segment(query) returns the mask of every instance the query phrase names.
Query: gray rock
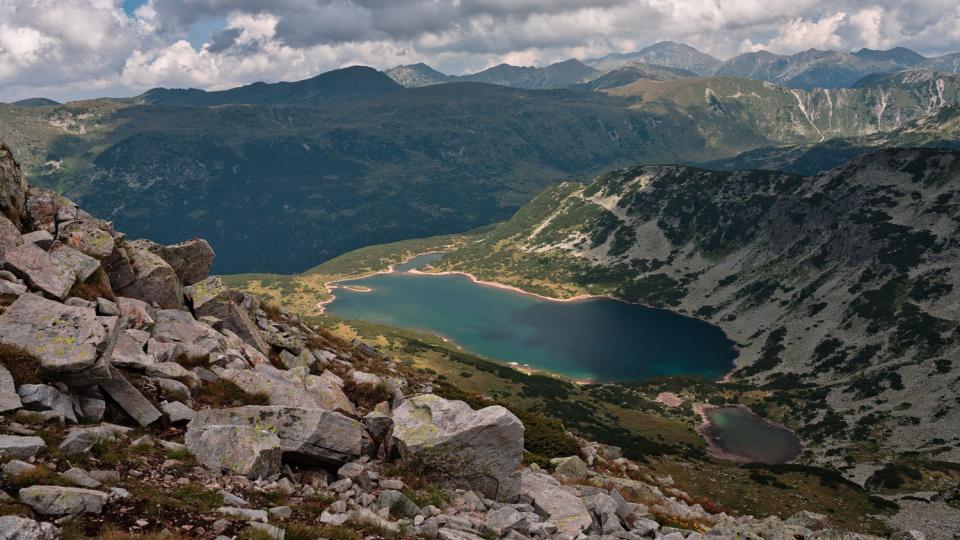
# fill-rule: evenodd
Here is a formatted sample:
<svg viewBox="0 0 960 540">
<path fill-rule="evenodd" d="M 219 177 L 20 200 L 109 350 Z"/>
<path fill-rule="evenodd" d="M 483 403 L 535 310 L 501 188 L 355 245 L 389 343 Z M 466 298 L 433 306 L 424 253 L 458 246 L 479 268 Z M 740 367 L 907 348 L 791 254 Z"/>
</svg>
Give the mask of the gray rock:
<svg viewBox="0 0 960 540">
<path fill-rule="evenodd" d="M 18 498 L 20 502 L 29 506 L 37 513 L 45 515 L 72 515 L 89 513 L 100 514 L 108 498 L 108 494 L 101 491 L 79 488 L 55 486 L 42 486 L 36 485 L 19 490 Z"/>
<path fill-rule="evenodd" d="M 556 525 L 559 533 L 572 536 L 576 536 L 590 527 L 593 522 L 592 518 L 584 503 L 576 496 L 565 490 L 561 484 L 549 475 L 524 469 L 521 476 L 521 501 L 531 503 L 539 514 L 546 517 L 548 521 Z"/>
<path fill-rule="evenodd" d="M 50 523 L 40 522 L 27 518 L 11 515 L 0 516 L 0 540 L 55 540 L 60 537 L 60 533 L 56 526 Z"/>
<path fill-rule="evenodd" d="M 245 506 L 249 503 L 240 497 L 232 493 L 222 489 L 217 492 L 222 496 L 224 505 L 232 507 L 240 507 Z"/>
<path fill-rule="evenodd" d="M 828 527 L 828 518 L 824 515 L 808 511 L 800 511 L 795 514 L 785 521 L 786 524 L 800 527 L 808 529 L 812 531 L 819 531 Z"/>
<path fill-rule="evenodd" d="M 123 296 L 142 300 L 152 305 L 154 304 L 164 309 L 178 309 L 183 307 L 183 299 L 182 286 L 175 270 L 160 257 L 149 250 L 149 241 L 135 241 L 127 243 L 127 255 L 134 271 L 135 277 L 134 281 L 117 292 Z"/>
<path fill-rule="evenodd" d="M 268 515 L 267 511 L 232 507 L 218 507 L 216 512 L 247 521 L 257 521 L 265 523 L 268 521 Z"/>
<path fill-rule="evenodd" d="M 104 423 L 99 426 L 85 427 L 75 427 L 70 430 L 67 435 L 58 447 L 61 453 L 68 455 L 86 454 L 98 441 L 114 441 L 121 438 L 125 438 L 132 429 L 122 426 L 106 423 Z"/>
<path fill-rule="evenodd" d="M 524 427 L 521 422 L 505 408 L 497 406 L 474 411 L 465 402 L 448 400 L 432 394 L 425 394 L 408 399 L 393 411 L 395 443 L 406 463 L 420 463 L 430 472 L 451 479 L 463 487 L 476 490 L 491 498 L 510 501 L 519 494 L 520 482 L 516 472 L 522 461 Z"/>
<path fill-rule="evenodd" d="M 184 289 L 184 293 L 188 300 L 196 317 L 213 317 L 220 320 L 224 328 L 233 332 L 245 342 L 251 344 L 260 352 L 267 353 L 270 349 L 246 310 L 241 307 L 243 294 L 229 290 L 219 277 L 210 277 Z"/>
<path fill-rule="evenodd" d="M 413 517 L 420 513 L 420 508 L 410 499 L 400 491 L 392 490 L 388 490 L 381 491 L 376 501 L 379 508 L 386 508 L 390 510 L 391 515 L 407 517 Z"/>
<path fill-rule="evenodd" d="M 274 540 L 284 540 L 285 536 L 285 532 L 284 529 L 265 523 L 255 522 L 250 522 L 250 528 L 259 531 Z"/>
<path fill-rule="evenodd" d="M 18 409 L 23 406 L 20 398 L 16 390 L 15 383 L 9 371 L 0 363 L 0 413 Z"/>
<path fill-rule="evenodd" d="M 660 528 L 659 522 L 646 518 L 638 518 L 632 522 L 631 527 L 632 530 L 644 536 L 648 536 L 652 534 Z"/>
<path fill-rule="evenodd" d="M 550 459 L 550 463 L 555 465 L 555 473 L 571 479 L 582 479 L 587 477 L 591 472 L 585 462 L 578 456 L 570 456 L 568 457 Z"/>
<path fill-rule="evenodd" d="M 96 383 L 108 378 L 108 365 L 118 334 L 117 319 L 112 317 L 98 317 L 93 309 L 72 307 L 47 300 L 32 294 L 25 294 L 17 299 L 0 317 L 0 344 L 18 347 L 40 360 L 40 366 L 50 377 L 66 381 L 71 387 Z"/>
<path fill-rule="evenodd" d="M 891 534 L 888 538 L 888 540 L 926 540 L 926 535 L 922 531 L 916 530 L 907 530 L 905 531 L 896 531 Z"/>
<path fill-rule="evenodd" d="M 110 367 L 110 379 L 101 383 L 101 388 L 128 414 L 142 426 L 146 426 L 154 422 L 161 417 L 161 413 L 117 370 Z"/>
<path fill-rule="evenodd" d="M 119 472 L 114 470 L 92 470 L 87 474 L 92 478 L 102 483 L 114 483 L 119 481 L 121 477 Z"/>
<path fill-rule="evenodd" d="M 121 313 L 118 305 L 114 302 L 102 297 L 96 298 L 96 310 L 99 315 L 112 316 L 120 317 Z"/>
<path fill-rule="evenodd" d="M 34 244 L 44 250 L 49 250 L 54 241 L 54 237 L 48 231 L 42 230 L 38 230 L 33 232 L 21 235 L 24 244 L 31 243 L 29 244 Z"/>
<path fill-rule="evenodd" d="M 197 414 L 194 410 L 178 401 L 169 402 L 165 401 L 161 403 L 161 409 L 168 418 L 173 423 L 193 420 Z"/>
<path fill-rule="evenodd" d="M 22 236 L 18 228 L 14 226 L 6 216 L 0 215 L 0 257 L 2 257 L 3 253 L 8 249 L 19 246 L 23 244 Z"/>
<path fill-rule="evenodd" d="M 195 419 L 189 424 L 185 439 L 187 449 L 206 467 L 215 471 L 242 475 L 253 479 L 270 476 L 279 473 L 282 453 L 280 440 L 267 425 L 251 424 L 237 425 L 211 424 L 199 425 Z"/>
<path fill-rule="evenodd" d="M 148 376 L 156 378 L 177 380 L 191 388 L 197 388 L 201 383 L 199 377 L 181 365 L 175 362 L 158 362 L 147 366 L 145 372 Z"/>
<path fill-rule="evenodd" d="M 76 277 L 78 283 L 82 283 L 86 282 L 98 272 L 102 271 L 100 261 L 64 244 L 56 244 L 49 253 L 51 257 L 65 267 L 70 269 Z M 107 275 L 103 272 L 102 276 L 105 280 Z M 112 313 L 114 317 L 119 313 Z M 108 280 L 105 284 L 109 285 Z"/>
<path fill-rule="evenodd" d="M 73 248 L 90 257 L 100 260 L 108 260 L 115 248 L 115 240 L 113 236 L 103 223 L 95 219 L 76 219 L 60 225 L 57 234 L 57 239 L 64 244 Z"/>
<path fill-rule="evenodd" d="M 74 394 L 74 408 L 79 420 L 92 423 L 100 422 L 106 411 L 106 403 L 99 394 L 95 387 L 89 391 L 89 394 Z"/>
<path fill-rule="evenodd" d="M 20 227 L 26 215 L 26 202 L 27 184 L 23 177 L 19 164 L 14 160 L 12 150 L 4 143 L 0 142 L 0 212 L 10 220 L 15 226 Z"/>
<path fill-rule="evenodd" d="M 0 435 L 0 456 L 11 457 L 19 459 L 29 459 L 34 457 L 47 446 L 41 437 L 31 436 Z"/>
<path fill-rule="evenodd" d="M 101 483 L 97 480 L 93 478 L 84 470 L 76 467 L 73 467 L 60 474 L 61 477 L 70 482 L 78 486 L 91 489 L 100 487 Z"/>
<path fill-rule="evenodd" d="M 269 395 L 271 405 L 282 405 L 306 408 L 321 408 L 329 410 L 340 410 L 353 415 L 356 411 L 354 406 L 343 392 L 342 388 L 321 377 L 309 374 L 304 368 L 297 368 L 285 372 L 267 364 L 257 364 L 253 370 L 243 369 L 214 370 L 221 377 L 234 383 L 248 393 L 264 393 Z"/>
<path fill-rule="evenodd" d="M 62 300 L 67 297 L 76 280 L 74 272 L 53 258 L 46 251 L 31 243 L 8 249 L 4 254 L 4 268 L 10 271 L 27 283 L 31 289 L 37 290 L 50 297 Z"/>
<path fill-rule="evenodd" d="M 70 396 L 53 386 L 40 384 L 25 384 L 20 386 L 17 390 L 24 408 L 36 411 L 56 411 L 72 422 L 76 424 L 77 420 Z"/>
<path fill-rule="evenodd" d="M 326 510 L 324 510 L 321 514 L 319 521 L 324 524 L 333 525 L 342 525 L 348 521 L 351 516 L 346 513 L 332 513 Z"/>
<path fill-rule="evenodd" d="M 304 367 L 308 369 L 316 360 L 316 358 L 306 350 L 302 352 L 299 356 L 295 356 L 288 351 L 282 350 L 279 356 L 280 360 L 287 369 L 291 369 L 299 367 Z"/>
<path fill-rule="evenodd" d="M 214 256 L 214 252 L 207 241 L 202 239 L 193 239 L 177 244 L 164 246 L 156 244 L 148 244 L 148 249 L 160 257 L 173 268 L 176 274 L 183 285 L 191 285 L 206 279 L 210 270 Z"/>
<path fill-rule="evenodd" d="M 151 329 L 154 324 L 154 315 L 155 311 L 148 303 L 133 298 L 117 297 L 116 302 L 120 311 L 120 318 L 121 324 L 124 329 L 134 329 L 138 330 Z"/>
<path fill-rule="evenodd" d="M 140 341 L 139 330 L 125 330 L 118 337 L 117 342 L 114 348 L 111 360 L 113 366 L 144 371 L 149 366 L 156 363 L 156 359 L 145 352 L 146 341 Z"/>
<path fill-rule="evenodd" d="M 122 235 L 117 235 L 114 239 L 113 249 L 105 259 L 101 259 L 102 266 L 108 276 L 109 283 L 114 291 L 118 291 L 122 290 L 133 283 L 136 277 L 133 267 L 125 249 Z"/>
<path fill-rule="evenodd" d="M 474 533 L 445 527 L 438 530 L 437 537 L 441 540 L 483 540 L 484 537 Z"/>
<path fill-rule="evenodd" d="M 2 466 L 2 471 L 5 475 L 13 477 L 17 476 L 33 470 L 37 467 L 26 462 L 17 459 L 13 459 Z"/>
<path fill-rule="evenodd" d="M 17 300 L 16 299 L 28 292 L 27 286 L 18 283 L 6 280 L 0 280 L 0 306 L 8 306 Z"/>
<path fill-rule="evenodd" d="M 368 454 L 371 447 L 371 442 L 361 423 L 338 413 L 320 409 L 310 409 L 276 406 L 247 406 L 227 409 L 208 409 L 199 411 L 196 419 L 188 425 L 188 437 L 191 431 L 214 425 L 251 426 L 274 433 L 279 439 L 285 460 L 299 463 L 338 466 Z"/>
<path fill-rule="evenodd" d="M 151 378 L 150 381 L 156 384 L 162 396 L 169 401 L 180 401 L 185 403 L 189 403 L 192 396 L 190 389 L 182 383 L 174 379 L 156 378 Z"/>
<path fill-rule="evenodd" d="M 269 509 L 268 511 L 271 517 L 278 520 L 283 521 L 289 519 L 293 514 L 292 508 L 288 506 L 278 506 Z"/>
<path fill-rule="evenodd" d="M 156 311 L 153 336 L 158 342 L 182 344 L 185 354 L 191 358 L 206 358 L 215 351 L 222 351 L 225 347 L 224 338 L 212 328 L 200 322 L 196 321 L 190 313 L 184 311 L 172 309 L 165 309 Z"/>
</svg>

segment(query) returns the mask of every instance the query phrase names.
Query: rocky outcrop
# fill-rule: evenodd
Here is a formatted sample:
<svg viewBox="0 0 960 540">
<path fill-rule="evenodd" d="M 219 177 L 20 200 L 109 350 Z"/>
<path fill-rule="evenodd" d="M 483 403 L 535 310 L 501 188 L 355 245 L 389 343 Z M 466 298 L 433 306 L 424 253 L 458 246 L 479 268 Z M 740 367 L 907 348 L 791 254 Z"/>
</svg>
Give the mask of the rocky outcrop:
<svg viewBox="0 0 960 540">
<path fill-rule="evenodd" d="M 207 278 L 214 258 L 214 252 L 208 242 L 202 239 L 193 239 L 182 243 L 166 246 L 153 243 L 146 243 L 146 248 L 161 258 L 174 270 L 182 285 L 187 286 L 192 285 Z"/>
<path fill-rule="evenodd" d="M 72 270 L 33 243 L 27 243 L 4 251 L 4 268 L 23 280 L 32 288 L 51 298 L 62 300 L 66 298 L 76 282 L 76 276 Z"/>
<path fill-rule="evenodd" d="M 209 426 L 220 425 L 254 427 L 271 430 L 279 438 L 284 460 L 294 463 L 309 463 L 338 466 L 370 453 L 372 448 L 372 440 L 361 423 L 338 413 L 326 410 L 276 406 L 246 406 L 232 409 L 210 409 L 199 411 L 197 418 L 188 424 L 188 432 L 205 430 Z"/>
<path fill-rule="evenodd" d="M 397 447 L 405 462 L 421 464 L 434 474 L 444 477 L 496 499 L 511 500 L 518 496 L 520 484 L 518 471 L 523 455 L 523 425 L 517 417 L 504 408 L 497 406 L 474 411 L 465 402 L 448 400 L 434 395 L 420 395 L 405 401 L 393 413 L 395 426 L 393 432 Z"/>
<path fill-rule="evenodd" d="M 141 300 L 164 309 L 179 309 L 183 307 L 182 285 L 174 269 L 161 258 L 149 249 L 152 243 L 137 241 L 127 243 L 127 255 L 134 272 L 134 280 L 129 285 L 118 291 L 121 295 Z"/>
<path fill-rule="evenodd" d="M 108 494 L 104 492 L 82 488 L 54 486 L 31 486 L 20 490 L 18 496 L 20 502 L 30 507 L 39 514 L 46 515 L 75 515 L 87 513 L 100 514 L 107 501 Z"/>
<path fill-rule="evenodd" d="M 38 359 L 41 368 L 53 378 L 75 385 L 96 383 L 110 378 L 107 369 L 118 332 L 117 317 L 99 317 L 94 309 L 69 306 L 45 299 L 33 294 L 26 294 L 18 298 L 0 317 L 0 344 L 19 348 Z"/>
<path fill-rule="evenodd" d="M 242 475 L 251 478 L 257 478 L 273 476 L 279 472 L 282 452 L 280 440 L 269 426 L 253 423 L 246 425 L 214 424 L 191 424 L 185 436 L 186 448 L 205 466 L 212 470 L 225 473 Z"/>
</svg>

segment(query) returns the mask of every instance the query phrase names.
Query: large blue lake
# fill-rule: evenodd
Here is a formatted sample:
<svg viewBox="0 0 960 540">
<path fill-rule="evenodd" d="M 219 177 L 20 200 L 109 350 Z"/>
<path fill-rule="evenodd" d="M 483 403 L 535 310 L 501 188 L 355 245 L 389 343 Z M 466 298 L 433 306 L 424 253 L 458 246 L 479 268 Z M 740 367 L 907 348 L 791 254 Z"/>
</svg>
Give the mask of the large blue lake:
<svg viewBox="0 0 960 540">
<path fill-rule="evenodd" d="M 397 266 L 394 272 L 340 283 L 349 287 L 370 289 L 366 292 L 339 286 L 334 292 L 337 298 L 327 306 L 328 312 L 336 316 L 428 331 L 445 337 L 469 352 L 505 362 L 511 362 L 560 373 L 579 380 L 608 381 L 636 380 L 661 375 L 691 374 L 718 379 L 731 369 L 736 353 L 733 344 L 720 329 L 708 323 L 662 310 L 606 299 L 560 302 L 476 283 L 463 275 L 427 275 L 408 272 L 435 259 L 440 255 L 427 255 Z"/>
</svg>

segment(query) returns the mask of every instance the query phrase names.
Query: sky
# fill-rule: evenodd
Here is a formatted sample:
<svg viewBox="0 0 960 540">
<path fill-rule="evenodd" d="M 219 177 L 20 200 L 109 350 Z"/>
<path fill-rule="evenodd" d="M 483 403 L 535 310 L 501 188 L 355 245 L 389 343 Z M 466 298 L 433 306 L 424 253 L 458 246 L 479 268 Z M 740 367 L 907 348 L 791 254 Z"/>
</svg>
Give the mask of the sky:
<svg viewBox="0 0 960 540">
<path fill-rule="evenodd" d="M 929 56 L 960 51 L 960 2 L 954 0 L 279 0 L 0 0 L 0 102 L 44 95 L 60 101 L 106 96 L 133 96 L 153 87 L 222 89 L 258 81 L 298 80 L 348 65 L 366 65 L 381 69 L 421 61 L 452 75 L 473 72 L 504 62 L 516 65 L 544 65 L 569 58 L 591 58 L 614 52 L 630 52 L 661 40 L 684 42 L 722 59 L 757 49 L 789 54 L 811 48 L 845 50 L 905 46 Z"/>
</svg>

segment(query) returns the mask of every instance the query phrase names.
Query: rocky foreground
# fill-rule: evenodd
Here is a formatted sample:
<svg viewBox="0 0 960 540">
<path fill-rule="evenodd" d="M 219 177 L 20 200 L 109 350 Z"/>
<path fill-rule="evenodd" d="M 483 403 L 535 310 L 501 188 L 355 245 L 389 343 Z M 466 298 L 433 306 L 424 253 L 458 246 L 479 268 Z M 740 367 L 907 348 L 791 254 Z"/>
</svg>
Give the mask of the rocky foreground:
<svg viewBox="0 0 960 540">
<path fill-rule="evenodd" d="M 731 516 L 673 486 L 670 478 L 645 475 L 616 448 L 577 439 L 581 454 L 555 457 L 548 468 L 524 464 L 524 424 L 506 408 L 494 406 L 479 409 L 432 394 L 430 384 L 365 344 L 343 342 L 254 297 L 227 289 L 219 278 L 207 276 L 214 253 L 203 239 L 170 246 L 130 239 L 53 192 L 27 186 L 7 146 L 0 146 L 0 310 L 0 471 L 0 539 L 49 539 L 63 537 L 126 538 L 140 536 L 223 538 L 441 538 L 446 540 L 552 538 L 815 538 L 838 537 L 823 516 L 805 512 L 786 519 Z"/>
</svg>

